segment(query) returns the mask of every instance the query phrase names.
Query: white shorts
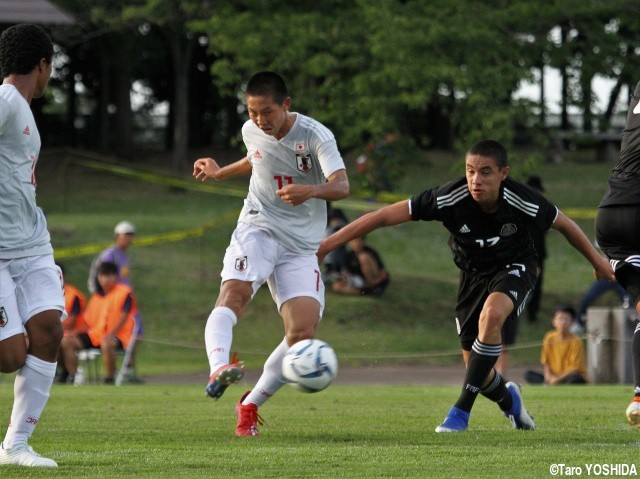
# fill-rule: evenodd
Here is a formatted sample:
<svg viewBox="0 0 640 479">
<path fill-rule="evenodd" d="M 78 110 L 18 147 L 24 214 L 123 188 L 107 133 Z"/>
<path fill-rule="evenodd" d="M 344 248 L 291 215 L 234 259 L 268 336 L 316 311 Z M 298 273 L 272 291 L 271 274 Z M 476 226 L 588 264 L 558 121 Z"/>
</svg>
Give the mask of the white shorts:
<svg viewBox="0 0 640 479">
<path fill-rule="evenodd" d="M 62 274 L 60 270 L 55 264 L 52 254 L 5 260 L 0 258 L 0 341 L 24 332 L 24 326 L 30 318 L 41 312 L 49 310 L 57 310 L 62 312 L 61 320 L 66 318 Z"/>
<path fill-rule="evenodd" d="M 228 280 L 238 280 L 252 283 L 253 291 L 252 297 L 266 281 L 279 311 L 283 303 L 295 297 L 312 297 L 320 303 L 320 318 L 324 308 L 324 288 L 316 254 L 297 254 L 285 248 L 267 232 L 243 223 L 239 223 L 232 236 L 230 244 L 226 251 L 224 259 L 224 265 L 221 275 L 223 283 Z"/>
</svg>

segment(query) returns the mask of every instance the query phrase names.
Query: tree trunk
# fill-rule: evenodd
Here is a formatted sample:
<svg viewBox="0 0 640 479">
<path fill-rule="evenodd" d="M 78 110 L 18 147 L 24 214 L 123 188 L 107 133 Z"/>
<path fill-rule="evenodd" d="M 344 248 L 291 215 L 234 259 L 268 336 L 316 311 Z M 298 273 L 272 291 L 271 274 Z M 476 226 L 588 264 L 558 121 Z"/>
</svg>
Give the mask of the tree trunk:
<svg viewBox="0 0 640 479">
<path fill-rule="evenodd" d="M 171 167 L 177 173 L 184 172 L 185 166 L 187 162 L 189 142 L 189 72 L 195 44 L 195 38 L 187 39 L 179 32 L 174 32 L 170 39 L 173 65 L 174 89 L 174 102 L 172 106 L 173 118 L 173 146 Z"/>
<path fill-rule="evenodd" d="M 67 88 L 67 98 L 66 127 L 67 144 L 73 146 L 77 146 L 77 137 L 75 124 L 77 97 L 75 89 L 75 77 L 77 57 L 77 50 L 74 49 L 69 52 L 70 62 L 68 63 L 69 73 Z"/>
<path fill-rule="evenodd" d="M 568 73 L 565 61 L 561 68 L 562 83 L 561 100 L 561 130 L 570 130 L 568 114 Z M 569 29 L 569 25 L 561 25 L 561 40 L 563 47 L 567 40 Z"/>
<path fill-rule="evenodd" d="M 545 83 L 544 79 L 545 71 L 545 67 L 544 63 L 539 65 L 540 77 L 540 83 L 539 94 L 540 92 L 539 101 L 540 113 L 539 117 L 540 125 L 542 128 L 546 127 L 546 107 L 545 102 L 546 98 L 545 91 Z"/>
<path fill-rule="evenodd" d="M 133 116 L 130 97 L 131 93 L 131 81 L 126 71 L 121 70 L 117 70 L 115 79 L 116 99 L 116 151 L 121 155 L 125 157 L 129 156 L 131 152 L 133 140 Z"/>
<path fill-rule="evenodd" d="M 110 144 L 109 137 L 109 117 L 108 108 L 111 88 L 109 67 L 108 62 L 104 60 L 100 62 L 100 86 L 98 108 L 98 146 L 101 152 L 107 152 Z M 103 42 L 99 42 L 100 58 L 106 59 L 109 55 L 107 45 Z"/>
<path fill-rule="evenodd" d="M 585 78 L 584 77 L 584 71 L 583 73 L 583 77 L 581 80 L 582 97 L 583 115 L 583 132 L 592 132 L 592 118 L 593 118 L 591 109 L 592 103 L 592 94 L 591 83 L 593 76 L 591 75 Z"/>
</svg>

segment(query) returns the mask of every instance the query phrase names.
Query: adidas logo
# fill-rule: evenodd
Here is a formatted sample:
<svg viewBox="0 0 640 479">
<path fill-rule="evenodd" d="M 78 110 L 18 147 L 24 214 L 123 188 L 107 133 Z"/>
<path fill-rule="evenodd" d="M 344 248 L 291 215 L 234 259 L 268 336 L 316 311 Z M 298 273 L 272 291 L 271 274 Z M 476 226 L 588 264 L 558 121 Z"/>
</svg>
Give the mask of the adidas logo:
<svg viewBox="0 0 640 479">
<path fill-rule="evenodd" d="M 465 224 L 460 228 L 459 232 L 462 233 L 470 233 L 470 231 L 469 227 Z"/>
<path fill-rule="evenodd" d="M 510 290 L 510 292 L 515 299 L 517 300 L 518 298 L 518 293 L 514 291 Z"/>
<path fill-rule="evenodd" d="M 25 135 L 30 135 L 30 130 L 28 124 L 23 131 L 22 133 Z"/>
<path fill-rule="evenodd" d="M 253 154 L 253 158 L 256 159 L 262 159 L 262 155 L 260 154 L 259 150 L 255 150 L 257 151 Z"/>
<path fill-rule="evenodd" d="M 511 272 L 510 270 L 508 274 L 510 274 L 514 275 L 518 277 L 521 277 L 520 272 L 519 270 L 512 270 Z"/>
</svg>

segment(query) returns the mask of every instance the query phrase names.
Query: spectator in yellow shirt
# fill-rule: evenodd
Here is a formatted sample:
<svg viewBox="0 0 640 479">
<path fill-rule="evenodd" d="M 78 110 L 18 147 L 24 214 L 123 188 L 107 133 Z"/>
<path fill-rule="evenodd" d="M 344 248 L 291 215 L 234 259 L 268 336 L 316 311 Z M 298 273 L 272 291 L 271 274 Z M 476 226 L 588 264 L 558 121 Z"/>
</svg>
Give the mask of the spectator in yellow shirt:
<svg viewBox="0 0 640 479">
<path fill-rule="evenodd" d="M 582 340 L 579 336 L 570 332 L 572 326 L 576 318 L 576 311 L 570 306 L 564 306 L 556 310 L 552 322 L 555 330 L 547 333 L 543 340 L 541 356 L 541 362 L 544 367 L 544 375 L 534 371 L 527 371 L 524 378 L 530 383 L 544 383 L 549 385 L 572 384 L 582 384 L 587 383 L 585 350 Z"/>
</svg>

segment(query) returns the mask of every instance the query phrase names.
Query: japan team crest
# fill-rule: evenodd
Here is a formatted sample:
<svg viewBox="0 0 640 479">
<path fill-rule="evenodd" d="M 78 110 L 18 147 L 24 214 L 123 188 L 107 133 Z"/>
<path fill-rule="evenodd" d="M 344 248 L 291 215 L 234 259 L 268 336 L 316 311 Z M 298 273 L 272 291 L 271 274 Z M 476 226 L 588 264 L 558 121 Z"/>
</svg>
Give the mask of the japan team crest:
<svg viewBox="0 0 640 479">
<path fill-rule="evenodd" d="M 8 322 L 8 317 L 4 308 L 5 307 L 0 307 L 0 327 L 4 327 Z"/>
<path fill-rule="evenodd" d="M 302 153 L 300 154 L 296 153 L 296 161 L 298 170 L 305 173 L 311 171 L 313 167 L 313 165 L 310 154 L 306 153 Z"/>
<path fill-rule="evenodd" d="M 242 256 L 244 257 L 236 258 L 235 265 L 235 269 L 242 272 L 246 270 L 247 266 L 247 256 Z"/>
<path fill-rule="evenodd" d="M 504 224 L 501 229 L 500 234 L 503 237 L 511 236 L 517 232 L 517 226 L 514 224 L 510 223 L 508 224 Z"/>
</svg>

